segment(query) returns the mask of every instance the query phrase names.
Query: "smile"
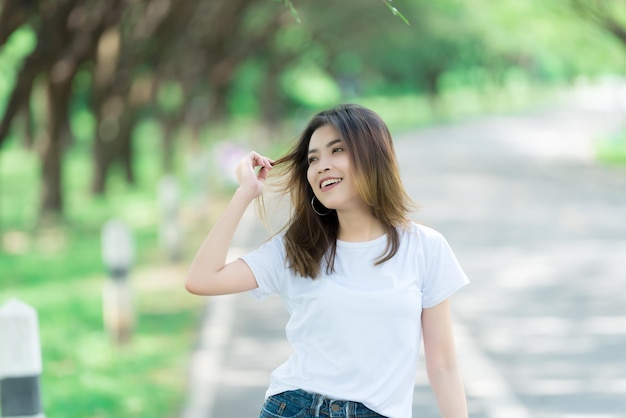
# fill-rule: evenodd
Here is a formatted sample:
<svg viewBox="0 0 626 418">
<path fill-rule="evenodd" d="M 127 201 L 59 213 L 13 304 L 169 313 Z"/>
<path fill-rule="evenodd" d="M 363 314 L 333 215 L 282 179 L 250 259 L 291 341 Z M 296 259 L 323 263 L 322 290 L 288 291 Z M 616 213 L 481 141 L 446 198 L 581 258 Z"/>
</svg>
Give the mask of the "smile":
<svg viewBox="0 0 626 418">
<path fill-rule="evenodd" d="M 329 178 L 331 179 L 326 179 L 321 182 L 320 184 L 320 188 L 323 189 L 334 184 L 340 183 L 342 180 L 342 178 Z"/>
</svg>

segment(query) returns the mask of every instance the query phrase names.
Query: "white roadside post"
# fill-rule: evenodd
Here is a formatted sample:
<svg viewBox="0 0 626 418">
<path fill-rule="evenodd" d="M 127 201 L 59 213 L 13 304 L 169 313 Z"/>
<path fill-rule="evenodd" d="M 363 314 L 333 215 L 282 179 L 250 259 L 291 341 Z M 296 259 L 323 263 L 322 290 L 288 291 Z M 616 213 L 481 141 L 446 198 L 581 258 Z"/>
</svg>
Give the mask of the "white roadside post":
<svg viewBox="0 0 626 418">
<path fill-rule="evenodd" d="M 0 416 L 4 418 L 44 418 L 42 407 L 40 381 L 42 370 L 42 363 L 37 312 L 34 308 L 16 299 L 11 299 L 0 308 Z"/>
<path fill-rule="evenodd" d="M 134 259 L 134 246 L 131 233 L 126 224 L 119 220 L 110 220 L 104 226 L 102 232 L 102 253 L 103 261 L 109 272 L 110 280 L 105 282 L 103 290 L 103 315 L 105 327 L 114 343 L 119 344 L 124 344 L 130 341 L 134 324 L 134 316 L 132 300 L 132 294 L 128 278 L 128 274 Z"/>
<path fill-rule="evenodd" d="M 182 256 L 182 231 L 179 219 L 180 193 L 180 188 L 176 179 L 170 175 L 166 175 L 158 182 L 158 201 L 160 212 L 160 218 L 159 237 L 161 246 L 166 253 L 169 260 L 175 262 L 180 260 Z"/>
</svg>

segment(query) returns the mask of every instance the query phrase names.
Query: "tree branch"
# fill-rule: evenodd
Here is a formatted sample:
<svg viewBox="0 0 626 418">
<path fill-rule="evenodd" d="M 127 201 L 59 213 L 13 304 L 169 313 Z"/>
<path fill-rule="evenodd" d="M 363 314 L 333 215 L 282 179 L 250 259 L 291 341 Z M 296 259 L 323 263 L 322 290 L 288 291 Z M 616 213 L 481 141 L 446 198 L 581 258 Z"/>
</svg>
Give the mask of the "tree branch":
<svg viewBox="0 0 626 418">
<path fill-rule="evenodd" d="M 607 3 L 602 1 L 582 0 L 571 0 L 571 3 L 581 16 L 593 22 L 606 30 L 617 38 L 626 47 L 626 24 L 618 21 L 607 7 Z"/>
<path fill-rule="evenodd" d="M 33 6 L 33 2 L 20 0 L 5 0 L 0 11 L 0 48 L 4 45 L 13 32 L 29 20 L 29 17 L 36 11 L 30 6 Z"/>
<path fill-rule="evenodd" d="M 42 49 L 36 48 L 26 59 L 19 74 L 8 102 L 6 108 L 5 112 L 0 123 L 0 149 L 8 135 L 9 130 L 13 120 L 22 107 L 28 106 L 34 80 L 38 74 L 44 71 L 45 63 L 44 55 Z"/>
</svg>

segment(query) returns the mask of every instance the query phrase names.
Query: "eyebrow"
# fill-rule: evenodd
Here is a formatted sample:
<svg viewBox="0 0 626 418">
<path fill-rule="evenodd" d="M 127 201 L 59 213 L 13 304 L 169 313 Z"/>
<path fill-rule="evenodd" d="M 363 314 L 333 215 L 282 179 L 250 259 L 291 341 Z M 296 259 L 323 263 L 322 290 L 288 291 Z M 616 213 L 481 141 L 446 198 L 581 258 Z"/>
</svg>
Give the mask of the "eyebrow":
<svg viewBox="0 0 626 418">
<path fill-rule="evenodd" d="M 332 147 L 334 145 L 338 143 L 340 143 L 343 141 L 340 139 L 336 139 L 334 140 L 333 140 L 328 143 L 327 142 L 326 148 Z M 318 151 L 317 149 L 311 149 L 308 151 L 308 155 L 309 155 Z"/>
</svg>

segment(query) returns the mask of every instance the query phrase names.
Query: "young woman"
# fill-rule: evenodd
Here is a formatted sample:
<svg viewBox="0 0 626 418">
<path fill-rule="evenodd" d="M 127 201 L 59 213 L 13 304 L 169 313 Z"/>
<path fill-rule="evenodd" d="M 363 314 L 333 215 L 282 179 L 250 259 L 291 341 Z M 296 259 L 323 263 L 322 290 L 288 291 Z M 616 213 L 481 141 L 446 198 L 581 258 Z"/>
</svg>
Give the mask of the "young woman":
<svg viewBox="0 0 626 418">
<path fill-rule="evenodd" d="M 387 126 L 375 112 L 357 105 L 341 105 L 313 117 L 290 152 L 276 162 L 253 151 L 238 164 L 237 171 L 239 186 L 224 213 L 211 230 L 195 256 L 186 280 L 187 291 L 200 295 L 218 295 L 249 291 L 258 300 L 275 293 L 281 296 L 291 316 L 285 331 L 294 351 L 290 358 L 273 372 L 260 417 L 410 417 L 420 343 L 423 334 L 427 373 L 443 418 L 466 418 L 468 414 L 464 389 L 457 365 L 448 298 L 468 282 L 452 251 L 443 236 L 430 228 L 411 222 L 408 216 L 413 204 L 402 186 L 391 137 Z M 262 194 L 269 172 L 281 174 L 291 198 L 292 214 L 284 230 L 256 250 L 225 265 L 228 248 L 240 220 L 249 204 Z"/>
</svg>

